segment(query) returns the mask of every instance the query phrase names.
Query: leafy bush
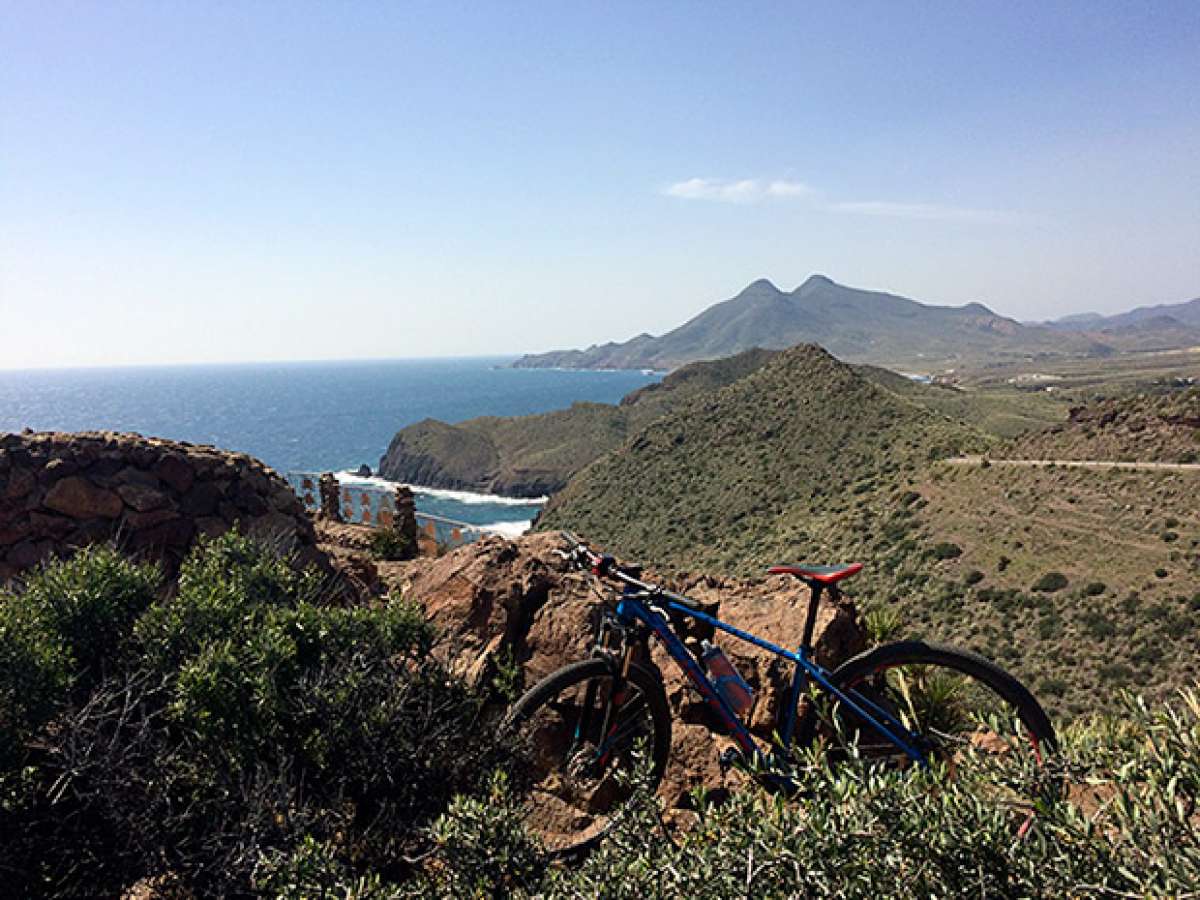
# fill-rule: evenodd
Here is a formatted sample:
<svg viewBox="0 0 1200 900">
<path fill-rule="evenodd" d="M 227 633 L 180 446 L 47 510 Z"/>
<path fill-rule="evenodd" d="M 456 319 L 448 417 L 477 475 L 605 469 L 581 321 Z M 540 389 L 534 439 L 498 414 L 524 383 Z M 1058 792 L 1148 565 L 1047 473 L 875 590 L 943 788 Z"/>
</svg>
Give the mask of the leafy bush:
<svg viewBox="0 0 1200 900">
<path fill-rule="evenodd" d="M 414 549 L 411 540 L 397 529 L 393 527 L 383 527 L 372 530 L 369 540 L 370 553 L 375 560 L 393 561 L 406 559 L 412 557 Z"/>
<path fill-rule="evenodd" d="M 962 549 L 956 544 L 948 542 L 939 542 L 932 547 L 931 551 L 931 555 L 938 560 L 945 560 L 957 558 L 962 555 Z"/>
<path fill-rule="evenodd" d="M 1031 590 L 1044 593 L 1056 592 L 1066 587 L 1069 582 L 1066 576 L 1059 572 L 1047 572 L 1032 585 Z"/>
<path fill-rule="evenodd" d="M 477 804 L 454 805 L 438 828 L 458 839 L 443 845 L 427 870 L 433 879 L 455 879 L 445 896 L 604 897 L 625 898 L 703 896 L 901 898 L 948 897 L 1185 896 L 1200 887 L 1200 855 L 1194 821 L 1200 784 L 1200 695 L 1189 691 L 1175 704 L 1154 712 L 1129 699 L 1122 719 L 1096 721 L 1066 733 L 1060 767 L 1082 801 L 1041 805 L 1029 836 L 1017 839 L 1012 811 L 1003 802 L 988 802 L 981 780 L 1026 779 L 1031 773 L 1020 755 L 962 760 L 954 778 L 932 791 L 927 779 L 913 772 L 880 769 L 853 762 L 834 768 L 814 755 L 801 760 L 796 769 L 804 789 L 800 799 L 788 802 L 757 789 L 735 792 L 721 803 L 697 794 L 695 826 L 668 839 L 653 803 L 641 802 L 606 842 L 577 868 L 551 868 L 532 884 L 523 863 L 524 845 L 510 827 L 515 809 L 502 795 L 491 800 L 496 815 L 488 817 Z M 496 865 L 512 853 L 513 866 Z"/>
<path fill-rule="evenodd" d="M 6 672 L 15 645 L 25 657 L 45 656 L 47 704 L 27 715 L 17 746 L 27 747 L 35 735 L 41 752 L 0 766 L 0 842 L 5 848 L 5 866 L 20 894 L 95 893 L 116 895 L 139 878 L 170 874 L 183 890 L 206 896 L 257 892 L 298 856 L 331 853 L 338 879 L 373 869 L 380 877 L 403 871 L 405 856 L 456 793 L 472 792 L 500 758 L 493 739 L 479 721 L 483 703 L 430 657 L 431 630 L 418 609 L 402 602 L 351 608 L 324 603 L 319 577 L 247 538 L 231 534 L 201 545 L 184 564 L 175 594 L 153 602 L 135 621 L 129 584 L 152 584 L 147 570 L 113 568 L 115 556 L 85 557 L 47 570 L 46 584 L 83 584 L 74 608 L 97 610 L 117 652 L 101 661 L 106 674 L 81 697 L 69 693 L 78 616 L 40 614 L 10 632 L 22 639 L 0 645 Z M 33 585 L 0 610 L 44 610 L 43 588 Z"/>
<path fill-rule="evenodd" d="M 977 569 L 973 569 L 966 574 L 964 578 L 964 583 L 970 586 L 977 584 L 984 580 L 985 574 L 981 571 Z"/>
<path fill-rule="evenodd" d="M 1083 594 L 1086 596 L 1098 596 L 1104 594 L 1108 587 L 1102 582 L 1092 582 L 1087 584 L 1083 590 Z"/>
<path fill-rule="evenodd" d="M 157 568 L 131 563 L 109 546 L 100 545 L 83 550 L 68 562 L 59 562 L 33 573 L 20 593 L 0 595 L 0 767 L 17 764 L 23 742 L 68 699 L 69 687 L 77 695 L 85 692 L 127 654 L 133 620 L 153 602 L 161 580 Z"/>
<path fill-rule="evenodd" d="M 1093 639 L 1101 640 L 1113 637 L 1116 633 L 1116 626 L 1108 616 L 1098 611 L 1089 611 L 1082 616 L 1082 623 L 1085 631 Z"/>
</svg>

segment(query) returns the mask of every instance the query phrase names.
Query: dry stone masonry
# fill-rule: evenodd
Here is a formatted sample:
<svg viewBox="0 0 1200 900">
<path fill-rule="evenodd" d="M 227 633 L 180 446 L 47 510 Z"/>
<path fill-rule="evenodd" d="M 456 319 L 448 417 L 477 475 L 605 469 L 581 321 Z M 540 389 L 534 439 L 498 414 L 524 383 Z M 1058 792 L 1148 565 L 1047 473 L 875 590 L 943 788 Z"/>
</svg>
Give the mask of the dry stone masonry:
<svg viewBox="0 0 1200 900">
<path fill-rule="evenodd" d="M 298 551 L 305 562 L 321 562 L 314 531 L 297 496 L 273 470 L 248 455 L 137 435 L 106 432 L 76 433 L 28 433 L 0 435 L 0 583 L 53 556 L 65 556 L 74 549 L 94 542 L 112 540 L 131 553 L 161 561 L 173 573 L 198 535 L 217 535 L 235 526 Z"/>
</svg>

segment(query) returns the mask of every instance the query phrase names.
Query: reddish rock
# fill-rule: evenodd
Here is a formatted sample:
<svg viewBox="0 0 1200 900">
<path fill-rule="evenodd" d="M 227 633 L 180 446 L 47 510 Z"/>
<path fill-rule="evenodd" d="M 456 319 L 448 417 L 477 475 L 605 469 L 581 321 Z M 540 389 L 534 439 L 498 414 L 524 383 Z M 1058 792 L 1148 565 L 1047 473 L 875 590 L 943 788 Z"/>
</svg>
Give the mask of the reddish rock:
<svg viewBox="0 0 1200 900">
<path fill-rule="evenodd" d="M 191 488 L 195 475 L 193 468 L 182 455 L 170 454 L 161 457 L 153 466 L 154 474 L 176 492 L 185 493 Z"/>
<path fill-rule="evenodd" d="M 478 680 L 499 660 L 496 655 L 504 643 L 521 660 L 530 654 L 525 641 L 535 614 L 547 599 L 551 588 L 561 577 L 562 563 L 550 553 L 556 544 L 550 535 L 534 535 L 521 545 L 495 536 L 486 537 L 437 559 L 415 561 L 402 570 L 403 593 L 420 601 L 443 636 L 442 648 L 456 670 Z"/>
<path fill-rule="evenodd" d="M 36 474 L 31 470 L 24 468 L 16 468 L 11 470 L 8 477 L 7 486 L 2 495 L 6 499 L 13 500 L 25 497 L 37 484 Z"/>
<path fill-rule="evenodd" d="M 72 459 L 64 458 L 60 456 L 50 460 L 44 467 L 44 475 L 52 479 L 60 479 L 74 474 L 79 471 L 80 467 L 79 461 Z"/>
<path fill-rule="evenodd" d="M 168 555 L 168 551 L 172 551 L 169 556 L 173 562 L 180 560 L 184 552 L 190 545 L 195 533 L 195 526 L 190 520 L 176 518 L 133 533 L 128 542 L 130 549 L 137 551 L 153 551 L 156 556 Z"/>
<path fill-rule="evenodd" d="M 123 505 L 119 496 L 110 490 L 99 487 L 80 476 L 72 476 L 57 481 L 49 488 L 44 501 L 45 507 L 76 519 L 105 518 L 112 519 L 120 515 Z"/>
<path fill-rule="evenodd" d="M 526 688 L 563 665 L 588 657 L 593 637 L 593 613 L 599 601 L 591 576 L 569 571 L 554 551 L 562 546 L 556 534 L 533 534 L 514 542 L 490 536 L 439 558 L 380 566 L 385 582 L 392 582 L 404 595 L 422 603 L 441 632 L 439 651 L 460 673 L 477 680 L 487 679 L 499 664 L 509 658 L 522 662 Z M 754 581 L 693 580 L 669 586 L 702 603 L 723 620 L 785 647 L 794 648 L 800 642 L 808 593 L 791 580 L 778 577 Z M 668 699 L 675 713 L 672 761 L 663 789 L 663 797 L 673 806 L 687 806 L 687 793 L 694 787 L 725 788 L 743 776 L 721 771 L 716 758 L 729 741 L 708 731 L 706 707 L 669 657 L 655 643 L 652 660 L 662 673 Z M 757 693 L 750 727 L 766 738 L 774 729 L 790 686 L 792 668 L 759 649 L 722 634 L 716 639 Z M 815 654 L 826 666 L 834 666 L 866 646 L 864 636 L 851 602 L 822 601 L 815 630 Z M 692 628 L 692 640 L 702 633 Z"/>
<path fill-rule="evenodd" d="M 60 539 L 72 531 L 76 525 L 75 520 L 57 515 L 38 512 L 30 513 L 28 531 L 46 537 Z M 1 538 L 0 543 L 5 543 Z"/>
<path fill-rule="evenodd" d="M 213 482 L 197 482 L 183 498 L 181 502 L 181 510 L 184 514 L 198 517 L 209 516 L 216 512 L 222 498 L 221 490 Z"/>
<path fill-rule="evenodd" d="M 31 523 L 29 517 L 18 514 L 6 518 L 0 521 L 0 547 L 4 547 L 18 542 L 28 536 L 31 530 Z"/>
<path fill-rule="evenodd" d="M 124 521 L 127 526 L 136 531 L 156 526 L 168 521 L 180 518 L 180 513 L 172 509 L 162 508 L 143 512 L 131 512 L 126 514 Z"/>
<path fill-rule="evenodd" d="M 117 492 L 123 501 L 136 512 L 143 513 L 158 509 L 167 504 L 167 499 L 165 495 L 156 489 L 140 483 L 123 484 L 117 488 Z"/>
<path fill-rule="evenodd" d="M 19 570 L 33 567 L 50 555 L 50 545 L 45 542 L 37 543 L 27 540 L 19 543 L 9 549 L 5 556 L 5 561 L 11 566 Z"/>
</svg>

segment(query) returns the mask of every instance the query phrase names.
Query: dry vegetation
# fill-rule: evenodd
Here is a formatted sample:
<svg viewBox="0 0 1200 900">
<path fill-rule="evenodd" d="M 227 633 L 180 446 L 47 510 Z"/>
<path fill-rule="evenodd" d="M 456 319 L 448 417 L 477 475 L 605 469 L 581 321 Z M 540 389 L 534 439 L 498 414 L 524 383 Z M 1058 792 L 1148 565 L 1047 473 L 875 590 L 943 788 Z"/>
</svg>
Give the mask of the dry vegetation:
<svg viewBox="0 0 1200 900">
<path fill-rule="evenodd" d="M 1115 399 L 1099 400 L 1072 409 L 1067 423 L 1046 430 L 1021 436 L 1002 452 L 1007 456 L 1019 459 L 1053 459 L 1193 463 L 1200 460 L 1200 387 L 1151 395 L 1137 395 Z"/>
<path fill-rule="evenodd" d="M 979 467 L 935 467 L 916 489 L 922 496 L 919 524 L 931 539 L 959 548 L 960 555 L 935 562 L 930 570 L 942 583 L 915 594 L 897 594 L 913 629 L 972 647 L 1010 667 L 1032 686 L 1046 705 L 1062 715 L 1112 707 L 1120 687 L 1133 686 L 1157 698 L 1197 677 L 1200 654 L 1200 513 L 1194 499 L 1200 491 L 1200 474 L 1054 468 Z"/>
</svg>

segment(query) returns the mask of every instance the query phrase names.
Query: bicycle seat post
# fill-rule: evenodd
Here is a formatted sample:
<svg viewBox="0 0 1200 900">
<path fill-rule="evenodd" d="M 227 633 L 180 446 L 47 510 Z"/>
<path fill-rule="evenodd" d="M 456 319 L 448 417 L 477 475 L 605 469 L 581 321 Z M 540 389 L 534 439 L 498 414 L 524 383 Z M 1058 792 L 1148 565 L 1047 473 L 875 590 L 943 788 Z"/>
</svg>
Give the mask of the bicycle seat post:
<svg viewBox="0 0 1200 900">
<path fill-rule="evenodd" d="M 801 650 L 805 652 L 812 650 L 811 644 L 816 621 L 816 615 L 824 585 L 819 582 L 807 579 L 802 579 L 810 590 L 810 596 L 801 643 Z"/>
</svg>

